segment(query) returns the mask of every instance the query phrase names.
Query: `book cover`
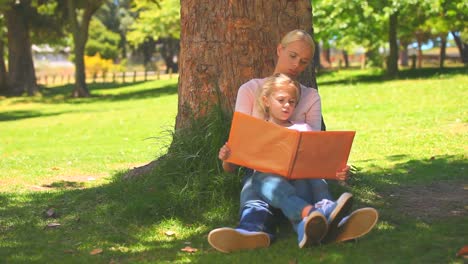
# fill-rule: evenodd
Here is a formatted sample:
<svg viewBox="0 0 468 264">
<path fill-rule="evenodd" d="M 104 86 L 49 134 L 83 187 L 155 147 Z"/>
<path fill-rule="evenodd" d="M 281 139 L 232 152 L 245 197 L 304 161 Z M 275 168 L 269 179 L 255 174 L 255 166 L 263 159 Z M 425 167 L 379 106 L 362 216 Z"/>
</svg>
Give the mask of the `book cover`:
<svg viewBox="0 0 468 264">
<path fill-rule="evenodd" d="M 231 150 L 231 156 L 225 161 L 263 172 L 277 174 L 290 179 L 314 178 L 327 179 L 335 179 L 336 173 L 346 167 L 352 144 L 356 131 L 312 131 L 302 132 L 286 128 L 236 111 L 233 117 L 228 143 Z"/>
</svg>

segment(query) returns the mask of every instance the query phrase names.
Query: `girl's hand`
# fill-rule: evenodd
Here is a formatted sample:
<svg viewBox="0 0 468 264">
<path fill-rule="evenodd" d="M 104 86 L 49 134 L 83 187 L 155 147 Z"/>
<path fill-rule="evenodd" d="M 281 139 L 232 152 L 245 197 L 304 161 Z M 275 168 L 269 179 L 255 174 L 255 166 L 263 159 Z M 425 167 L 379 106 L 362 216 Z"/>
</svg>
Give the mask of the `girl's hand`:
<svg viewBox="0 0 468 264">
<path fill-rule="evenodd" d="M 219 159 L 224 161 L 224 160 L 228 159 L 231 153 L 231 151 L 228 145 L 227 144 L 226 142 L 220 149 L 219 152 L 218 157 Z"/>
<path fill-rule="evenodd" d="M 341 181 L 345 181 L 349 177 L 349 173 L 350 167 L 348 164 L 343 170 L 337 172 L 336 175 L 337 180 Z"/>
</svg>

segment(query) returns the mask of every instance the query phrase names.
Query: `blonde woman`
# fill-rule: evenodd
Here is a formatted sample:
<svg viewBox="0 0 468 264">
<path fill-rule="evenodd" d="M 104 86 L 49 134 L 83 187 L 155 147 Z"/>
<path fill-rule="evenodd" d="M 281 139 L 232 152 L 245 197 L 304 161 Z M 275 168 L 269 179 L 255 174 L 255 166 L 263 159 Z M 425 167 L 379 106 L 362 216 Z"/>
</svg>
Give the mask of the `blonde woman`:
<svg viewBox="0 0 468 264">
<path fill-rule="evenodd" d="M 211 231 L 208 236 L 209 243 L 217 250 L 226 253 L 244 249 L 250 249 L 268 247 L 275 237 L 277 221 L 280 214 L 253 189 L 252 180 L 253 170 L 248 170 L 243 180 L 243 186 L 240 196 L 240 218 L 239 225 L 235 228 L 218 228 Z M 378 217 L 377 211 L 372 208 L 364 208 L 355 211 L 345 218 L 342 217 L 350 212 L 352 204 L 352 194 L 345 193 L 339 199 L 334 202 L 334 206 L 339 208 L 339 215 L 334 215 L 333 219 L 326 215 L 328 227 L 324 241 L 339 242 L 358 238 L 369 232 L 374 226 Z M 294 79 L 303 72 L 312 59 L 315 49 L 314 41 L 309 34 L 302 30 L 293 30 L 285 35 L 277 47 L 276 51 L 278 58 L 273 74 L 282 73 Z M 300 85 L 301 100 L 297 104 L 289 120 L 293 122 L 306 123 L 314 130 L 321 130 L 321 101 L 317 90 Z M 258 91 L 267 80 L 263 79 L 253 79 L 242 85 L 238 92 L 235 110 L 262 119 L 266 118 L 256 100 Z M 333 201 L 326 181 L 318 179 L 316 180 L 298 180 L 290 182 L 299 197 L 313 207 L 321 200 Z M 308 241 L 309 236 L 313 240 L 318 231 L 314 230 L 315 225 L 305 226 L 306 240 L 299 244 L 307 245 L 314 241 Z M 229 148 L 225 145 L 219 150 L 219 159 L 224 160 L 229 154 Z M 236 166 L 223 161 L 223 168 L 227 171 L 233 171 Z M 337 179 L 345 180 L 348 174 L 348 170 L 337 173 Z M 299 221 L 292 221 L 293 226 L 296 231 L 303 220 Z"/>
</svg>

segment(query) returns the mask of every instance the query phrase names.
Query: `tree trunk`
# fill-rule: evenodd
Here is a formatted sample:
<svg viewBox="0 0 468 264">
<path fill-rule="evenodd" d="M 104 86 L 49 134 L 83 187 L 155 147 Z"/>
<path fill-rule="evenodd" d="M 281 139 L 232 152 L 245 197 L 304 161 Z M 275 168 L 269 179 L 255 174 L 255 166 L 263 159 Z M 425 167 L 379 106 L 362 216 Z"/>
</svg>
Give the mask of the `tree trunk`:
<svg viewBox="0 0 468 264">
<path fill-rule="evenodd" d="M 5 53 L 5 44 L 2 37 L 1 39 L 0 37 L 0 94 L 7 94 L 8 90 L 7 75 L 6 67 L 4 59 Z"/>
<path fill-rule="evenodd" d="M 78 10 L 75 0 L 67 0 L 67 5 L 68 17 L 73 37 L 74 44 L 75 66 L 75 84 L 74 89 L 72 92 L 72 97 L 89 97 L 90 93 L 87 87 L 86 80 L 84 54 L 86 43 L 88 39 L 88 30 L 90 21 L 93 15 L 102 4 L 103 0 L 97 1 L 91 1 L 86 4 L 84 10 Z"/>
<path fill-rule="evenodd" d="M 342 54 L 345 66 L 345 68 L 349 68 L 349 58 L 348 54 L 346 50 L 342 50 Z"/>
<path fill-rule="evenodd" d="M 444 69 L 444 64 L 446 56 L 447 37 L 447 34 L 444 34 L 440 36 L 441 38 L 440 55 L 439 67 L 442 69 L 443 67 Z"/>
<path fill-rule="evenodd" d="M 401 45 L 400 53 L 400 57 L 399 55 L 400 61 L 400 65 L 403 66 L 409 66 L 408 48 L 408 43 L 404 42 L 400 40 L 400 47 Z"/>
<path fill-rule="evenodd" d="M 398 75 L 398 46 L 397 39 L 398 17 L 398 12 L 394 12 L 396 13 L 391 14 L 389 18 L 389 45 L 390 49 L 388 58 L 387 59 L 387 71 L 386 73 L 387 77 L 392 78 L 396 78 Z"/>
<path fill-rule="evenodd" d="M 312 34 L 312 8 L 309 0 L 280 0 L 276 1 L 266 0 L 249 1 L 209 0 L 181 0 L 181 33 L 179 67 L 178 111 L 175 128 L 180 129 L 191 125 L 192 117 L 199 117 L 210 111 L 213 105 L 218 104 L 226 111 L 233 111 L 237 92 L 240 85 L 253 78 L 261 78 L 271 75 L 274 69 L 276 58 L 276 47 L 284 34 L 294 29 L 303 29 Z M 124 177 L 129 178 L 148 173 L 159 163 L 157 159 L 146 165 L 132 169 Z M 313 86 L 316 82 L 313 62 L 298 79 L 304 84 Z"/>
<path fill-rule="evenodd" d="M 26 92 L 31 96 L 37 94 L 39 91 L 36 81 L 34 66 L 32 56 L 31 43 L 29 33 L 29 27 L 27 23 L 27 17 L 25 17 L 25 3 L 21 3 L 19 4 L 14 4 L 10 9 L 5 12 L 8 32 L 8 50 L 9 86 L 8 84 L 9 89 L 8 93 L 17 96 Z"/>
<path fill-rule="evenodd" d="M 453 31 L 451 32 L 459 51 L 461 60 L 465 65 L 468 65 L 468 43 L 464 43 L 461 38 L 459 34 L 460 33 L 453 32 Z"/>
<path fill-rule="evenodd" d="M 179 95 L 178 112 L 176 120 L 176 129 L 189 126 L 193 116 L 203 115 L 209 111 L 213 104 L 220 104 L 223 110 L 232 111 L 234 106 L 237 92 L 240 85 L 250 79 L 266 77 L 273 73 L 276 56 L 276 46 L 284 34 L 291 30 L 299 28 L 311 32 L 311 6 L 310 1 L 302 0 L 293 1 L 283 0 L 276 1 L 266 0 L 251 1 L 205 0 L 181 0 L 181 39 L 179 83 Z M 314 78 L 313 71 L 308 71 L 308 79 Z"/>
<path fill-rule="evenodd" d="M 148 39 L 144 41 L 145 42 L 141 45 L 141 49 L 143 56 L 143 63 L 146 69 L 148 66 L 150 62 L 151 64 L 151 59 L 155 51 L 156 44 L 153 38 L 148 38 Z"/>
<path fill-rule="evenodd" d="M 178 59 L 178 55 L 180 50 L 180 41 L 177 39 L 170 37 L 166 38 L 159 39 L 161 44 L 162 42 L 162 46 L 160 51 L 163 58 L 167 66 L 166 73 L 172 72 L 173 73 L 177 73 L 178 71 L 178 62 L 174 60 L 174 57 Z"/>
</svg>

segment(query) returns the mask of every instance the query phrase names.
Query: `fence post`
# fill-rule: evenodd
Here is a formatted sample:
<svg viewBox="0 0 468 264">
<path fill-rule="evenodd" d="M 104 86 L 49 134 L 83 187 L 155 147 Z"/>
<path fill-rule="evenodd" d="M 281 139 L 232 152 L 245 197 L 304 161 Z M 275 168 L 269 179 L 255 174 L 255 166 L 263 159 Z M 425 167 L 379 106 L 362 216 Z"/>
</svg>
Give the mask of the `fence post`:
<svg viewBox="0 0 468 264">
<path fill-rule="evenodd" d="M 147 79 L 147 70 L 145 67 L 144 76 L 144 80 L 146 83 Z"/>
<path fill-rule="evenodd" d="M 137 74 L 136 69 L 133 74 L 133 81 L 135 84 L 136 80 L 136 76 Z"/>
<path fill-rule="evenodd" d="M 122 72 L 122 82 L 125 83 L 125 74 L 126 76 L 125 72 L 126 71 Z"/>
</svg>

